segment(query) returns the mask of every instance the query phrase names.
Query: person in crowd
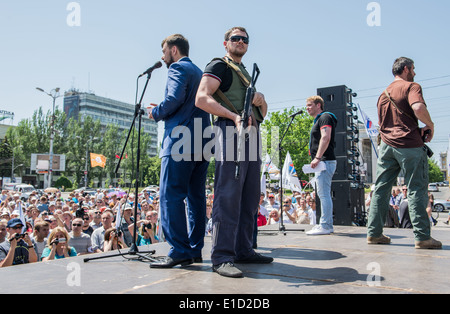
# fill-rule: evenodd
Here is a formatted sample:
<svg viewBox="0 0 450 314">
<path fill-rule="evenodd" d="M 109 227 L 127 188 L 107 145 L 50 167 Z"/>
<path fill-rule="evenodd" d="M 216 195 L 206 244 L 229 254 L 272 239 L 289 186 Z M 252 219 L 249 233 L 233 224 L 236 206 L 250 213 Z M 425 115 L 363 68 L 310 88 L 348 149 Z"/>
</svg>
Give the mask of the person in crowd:
<svg viewBox="0 0 450 314">
<path fill-rule="evenodd" d="M 267 222 L 268 225 L 274 224 L 278 224 L 280 222 L 280 218 L 279 211 L 276 209 L 272 209 L 270 212 L 268 221 Z"/>
<path fill-rule="evenodd" d="M 35 222 L 33 235 L 34 241 L 35 251 L 37 255 L 38 259 L 38 261 L 41 261 L 41 256 L 46 246 L 47 242 L 47 238 L 50 232 L 50 223 L 44 220 L 40 220 Z"/>
<path fill-rule="evenodd" d="M 91 215 L 91 220 L 90 225 L 93 229 L 94 230 L 102 226 L 102 222 L 101 213 L 99 209 L 91 209 L 89 212 L 90 217 Z"/>
<path fill-rule="evenodd" d="M 84 222 L 82 218 L 75 218 L 72 222 L 72 230 L 69 234 L 70 238 L 69 242 L 69 246 L 74 247 L 78 255 L 82 255 L 86 254 L 93 253 L 92 246 L 91 237 L 87 234 L 83 232 L 83 228 Z"/>
<path fill-rule="evenodd" d="M 112 227 L 113 217 L 114 219 L 113 215 L 110 211 L 106 211 L 102 213 L 101 218 L 102 222 L 102 226 L 94 230 L 91 237 L 94 252 L 99 252 L 103 251 L 105 236 L 105 232 Z"/>
<path fill-rule="evenodd" d="M 139 228 L 139 232 L 137 234 L 136 244 L 137 246 L 148 245 L 159 242 L 157 241 L 155 234 L 156 226 L 153 225 L 151 221 L 152 221 L 152 212 L 147 212 L 145 219 L 139 220 L 137 222 L 137 228 Z M 132 235 L 134 227 L 134 223 L 132 223 L 132 224 L 128 226 L 129 231 Z"/>
<path fill-rule="evenodd" d="M 103 251 L 106 252 L 110 251 L 123 249 L 128 247 L 124 240 L 122 231 L 118 231 L 115 227 L 111 227 L 106 230 L 104 234 L 104 247 Z"/>
<path fill-rule="evenodd" d="M 4 242 L 5 241 L 8 234 L 7 231 L 7 220 L 3 219 L 0 216 L 0 244 Z"/>
<path fill-rule="evenodd" d="M 302 198 L 299 198 L 298 201 L 299 204 L 298 205 L 296 217 L 297 217 L 296 223 L 299 224 L 310 224 L 310 219 L 307 206 L 306 204 L 306 200 Z"/>
<path fill-rule="evenodd" d="M 408 201 L 407 194 L 407 187 L 403 185 L 402 189 L 403 199 L 399 206 L 398 214 L 399 216 L 399 228 L 413 228 L 409 213 Z"/>
<path fill-rule="evenodd" d="M 40 212 L 44 211 L 48 211 L 49 210 L 47 201 L 48 201 L 47 197 L 45 196 L 41 196 L 39 202 L 40 203 L 36 206 Z"/>
<path fill-rule="evenodd" d="M 283 218 L 283 223 L 286 224 L 292 224 L 296 223 L 298 217 L 297 216 L 296 208 L 292 205 L 292 200 L 289 196 L 285 196 L 283 202 L 283 208 L 282 206 L 283 214 L 282 212 Z M 281 212 L 280 215 L 281 217 Z"/>
<path fill-rule="evenodd" d="M 57 227 L 49 234 L 47 242 L 47 247 L 43 251 L 41 257 L 43 261 L 47 261 L 77 256 L 77 252 L 74 248 L 69 246 L 70 237 L 67 231 L 64 227 Z"/>
<path fill-rule="evenodd" d="M 19 218 L 13 218 L 7 222 L 6 230 L 9 235 L 8 239 L 0 244 L 0 268 L 9 266 L 29 263 L 33 263 L 37 261 L 37 255 L 33 244 L 30 237 L 27 233 L 23 234 L 22 232 L 24 225 Z"/>
</svg>

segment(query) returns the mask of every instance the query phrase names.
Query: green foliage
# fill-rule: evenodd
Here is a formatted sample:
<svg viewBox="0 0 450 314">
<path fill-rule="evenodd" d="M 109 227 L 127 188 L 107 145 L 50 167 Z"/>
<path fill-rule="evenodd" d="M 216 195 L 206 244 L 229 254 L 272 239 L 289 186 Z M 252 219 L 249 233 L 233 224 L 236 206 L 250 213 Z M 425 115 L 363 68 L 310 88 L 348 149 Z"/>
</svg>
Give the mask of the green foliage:
<svg viewBox="0 0 450 314">
<path fill-rule="evenodd" d="M 301 169 L 304 164 L 311 162 L 309 155 L 309 141 L 310 131 L 312 127 L 313 119 L 305 112 L 301 115 L 295 117 L 291 125 L 282 142 L 281 161 L 279 159 L 279 142 L 285 133 L 291 119 L 288 117 L 298 111 L 298 108 L 293 107 L 282 111 L 269 113 L 262 125 L 261 129 L 263 144 L 263 149 L 267 144 L 267 153 L 271 156 L 274 163 L 281 171 L 287 152 L 289 152 L 297 172 L 302 179 L 308 179 L 306 175 L 302 173 Z M 261 157 L 265 158 L 265 151 Z"/>
<path fill-rule="evenodd" d="M 443 178 L 443 174 L 439 167 L 434 159 L 428 159 L 429 169 L 429 182 L 439 182 L 444 180 Z"/>
<path fill-rule="evenodd" d="M 72 187 L 72 183 L 67 177 L 63 176 L 61 176 L 54 184 L 55 187 L 60 188 L 63 186 L 66 188 L 64 189 L 71 189 Z"/>
<path fill-rule="evenodd" d="M 91 185 L 95 178 L 101 182 L 105 181 L 112 182 L 121 178 L 121 185 L 134 180 L 136 176 L 137 130 L 132 132 L 117 175 L 115 171 L 118 160 L 115 156 L 121 153 L 128 131 L 119 132 L 117 126 L 110 124 L 103 130 L 99 120 L 95 120 L 90 116 L 80 116 L 76 119 L 72 118 L 67 121 L 65 113 L 56 106 L 54 118 L 54 143 L 53 150 L 55 154 L 66 154 L 66 170 L 63 176 L 74 176 L 73 186 L 84 186 L 84 172 L 87 168 L 88 174 L 87 182 Z M 8 129 L 6 136 L 12 147 L 0 147 L 0 171 L 4 165 L 5 176 L 11 176 L 11 168 L 12 150 L 14 150 L 15 164 L 24 164 L 24 167 L 17 168 L 16 173 L 30 166 L 31 153 L 48 154 L 49 150 L 52 114 L 49 110 L 46 114 L 40 108 L 33 113 L 32 118 L 20 120 L 17 127 Z M 147 153 L 150 144 L 151 136 L 141 132 L 141 143 L 140 178 L 141 186 L 145 182 L 153 182 L 150 184 L 159 184 L 159 172 L 160 162 L 158 157 L 150 158 Z M 90 160 L 90 153 L 103 154 L 106 158 L 106 168 L 96 167 L 91 169 Z"/>
</svg>

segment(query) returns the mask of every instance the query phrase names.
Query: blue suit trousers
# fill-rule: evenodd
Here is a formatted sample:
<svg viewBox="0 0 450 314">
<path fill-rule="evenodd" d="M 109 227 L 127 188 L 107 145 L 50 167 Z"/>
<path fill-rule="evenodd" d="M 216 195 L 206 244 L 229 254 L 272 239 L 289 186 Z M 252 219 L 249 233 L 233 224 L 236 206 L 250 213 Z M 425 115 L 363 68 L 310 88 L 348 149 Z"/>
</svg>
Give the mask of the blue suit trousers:
<svg viewBox="0 0 450 314">
<path fill-rule="evenodd" d="M 209 161 L 174 161 L 171 156 L 166 156 L 161 158 L 160 193 L 160 207 L 162 228 L 166 240 L 171 247 L 168 256 L 175 258 L 193 258 L 201 256 L 201 251 L 204 245 L 204 241 L 206 222 L 206 196 L 205 189 L 206 177 Z"/>
</svg>

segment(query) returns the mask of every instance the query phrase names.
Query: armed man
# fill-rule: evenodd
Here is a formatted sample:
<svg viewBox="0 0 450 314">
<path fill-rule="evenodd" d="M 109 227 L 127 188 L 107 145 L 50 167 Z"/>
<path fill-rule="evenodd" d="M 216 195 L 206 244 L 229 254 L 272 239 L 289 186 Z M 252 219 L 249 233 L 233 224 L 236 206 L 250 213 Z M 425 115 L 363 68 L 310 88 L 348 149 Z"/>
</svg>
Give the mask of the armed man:
<svg viewBox="0 0 450 314">
<path fill-rule="evenodd" d="M 254 92 L 252 102 L 251 116 L 244 123 L 243 116 L 247 91 L 252 82 L 252 78 L 241 61 L 247 51 L 249 43 L 249 35 L 244 27 L 234 27 L 226 32 L 224 44 L 226 57 L 213 59 L 206 67 L 196 96 L 196 106 L 217 117 L 214 124 L 223 136 L 216 136 L 215 189 L 212 220 L 213 224 L 213 240 L 211 256 L 214 271 L 223 276 L 232 277 L 241 277 L 244 275 L 233 263 L 271 263 L 274 258 L 262 256 L 252 249 L 255 217 L 259 205 L 260 191 L 260 171 L 261 161 L 259 152 L 254 152 L 250 143 L 255 141 L 259 142 L 260 133 L 259 126 L 267 113 L 267 104 L 262 93 Z M 246 123 L 253 130 L 247 133 L 249 138 L 243 142 L 245 153 L 241 156 L 237 149 L 240 140 L 238 134 Z M 222 158 L 217 158 L 217 148 L 222 154 Z M 227 132 L 230 127 L 236 128 L 236 132 Z"/>
</svg>

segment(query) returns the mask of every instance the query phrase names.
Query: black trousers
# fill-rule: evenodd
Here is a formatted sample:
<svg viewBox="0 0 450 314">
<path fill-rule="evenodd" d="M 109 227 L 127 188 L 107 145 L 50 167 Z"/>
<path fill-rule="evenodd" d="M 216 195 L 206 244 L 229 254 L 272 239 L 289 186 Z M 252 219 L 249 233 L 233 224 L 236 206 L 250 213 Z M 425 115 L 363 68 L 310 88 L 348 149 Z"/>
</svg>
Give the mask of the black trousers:
<svg viewBox="0 0 450 314">
<path fill-rule="evenodd" d="M 240 175 L 238 179 L 235 178 L 236 162 L 225 158 L 216 158 L 214 198 L 212 213 L 213 230 L 211 258 L 213 265 L 245 258 L 254 254 L 253 245 L 253 236 L 255 225 L 255 219 L 259 204 L 260 196 L 260 177 L 261 161 L 258 150 L 256 161 L 249 158 L 250 152 L 251 141 L 246 141 L 245 160 L 240 161 Z M 227 156 L 227 149 L 233 148 L 236 152 L 237 137 L 235 136 L 233 142 L 225 136 L 226 132 L 225 128 L 235 126 L 232 120 L 218 120 L 214 125 L 219 127 L 223 133 L 223 137 L 216 138 L 220 143 L 216 144 L 216 153 L 217 151 L 217 145 L 221 145 L 221 149 L 223 156 Z M 255 133 L 259 144 L 259 127 Z"/>
</svg>

